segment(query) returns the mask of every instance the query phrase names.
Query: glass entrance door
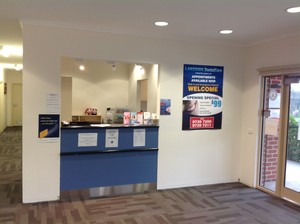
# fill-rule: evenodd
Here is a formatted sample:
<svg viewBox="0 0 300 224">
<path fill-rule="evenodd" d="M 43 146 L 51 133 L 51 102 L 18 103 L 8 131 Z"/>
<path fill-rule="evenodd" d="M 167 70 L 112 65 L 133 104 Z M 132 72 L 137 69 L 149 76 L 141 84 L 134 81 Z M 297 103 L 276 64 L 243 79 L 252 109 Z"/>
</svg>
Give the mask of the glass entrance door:
<svg viewBox="0 0 300 224">
<path fill-rule="evenodd" d="M 271 77 L 264 77 L 263 103 L 262 118 L 262 129 L 260 163 L 260 169 L 259 186 L 267 190 L 275 193 L 277 183 L 278 173 L 278 164 L 279 140 L 279 127 L 281 103 L 281 98 L 282 76 L 273 76 Z"/>
<path fill-rule="evenodd" d="M 272 76 L 264 77 L 263 94 L 262 124 L 261 139 L 260 167 L 259 180 L 259 187 L 277 196 L 291 200 L 300 204 L 300 76 L 278 75 L 280 76 Z"/>
<path fill-rule="evenodd" d="M 283 182 L 283 186 L 281 190 L 282 196 L 298 203 L 300 203 L 300 130 L 299 126 L 300 120 L 300 76 L 298 77 L 286 77 L 285 79 L 286 89 L 287 87 L 286 101 L 287 121 L 285 127 L 285 138 L 284 157 Z"/>
</svg>

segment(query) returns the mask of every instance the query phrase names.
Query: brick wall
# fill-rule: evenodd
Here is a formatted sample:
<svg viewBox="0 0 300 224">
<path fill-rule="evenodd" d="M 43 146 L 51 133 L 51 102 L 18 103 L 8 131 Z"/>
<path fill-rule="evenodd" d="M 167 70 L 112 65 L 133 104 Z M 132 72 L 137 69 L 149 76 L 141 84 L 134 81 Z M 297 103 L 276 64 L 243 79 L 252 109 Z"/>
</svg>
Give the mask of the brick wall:
<svg viewBox="0 0 300 224">
<path fill-rule="evenodd" d="M 278 137 L 274 136 L 267 135 L 265 136 L 264 145 L 264 149 L 262 161 L 262 178 L 265 182 L 268 181 L 276 181 L 277 164 L 278 154 Z"/>
</svg>

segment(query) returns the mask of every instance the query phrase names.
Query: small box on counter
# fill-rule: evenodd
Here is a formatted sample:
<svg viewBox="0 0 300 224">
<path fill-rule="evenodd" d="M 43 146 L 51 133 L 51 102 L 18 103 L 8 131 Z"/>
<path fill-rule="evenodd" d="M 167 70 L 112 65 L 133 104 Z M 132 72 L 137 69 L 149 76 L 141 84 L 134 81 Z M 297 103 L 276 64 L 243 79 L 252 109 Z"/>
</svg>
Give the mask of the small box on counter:
<svg viewBox="0 0 300 224">
<path fill-rule="evenodd" d="M 137 112 L 137 119 L 139 124 L 143 124 L 144 120 L 144 116 L 143 112 Z"/>
<path fill-rule="evenodd" d="M 138 112 L 130 112 L 130 117 L 131 115 L 130 119 L 130 123 L 131 125 L 135 125 L 138 124 L 137 113 Z"/>
<path fill-rule="evenodd" d="M 151 113 L 149 112 L 144 112 L 144 122 L 142 122 L 146 125 L 150 124 L 151 120 Z"/>
<path fill-rule="evenodd" d="M 130 112 L 124 112 L 123 120 L 123 124 L 125 125 L 129 125 L 130 123 Z"/>
</svg>

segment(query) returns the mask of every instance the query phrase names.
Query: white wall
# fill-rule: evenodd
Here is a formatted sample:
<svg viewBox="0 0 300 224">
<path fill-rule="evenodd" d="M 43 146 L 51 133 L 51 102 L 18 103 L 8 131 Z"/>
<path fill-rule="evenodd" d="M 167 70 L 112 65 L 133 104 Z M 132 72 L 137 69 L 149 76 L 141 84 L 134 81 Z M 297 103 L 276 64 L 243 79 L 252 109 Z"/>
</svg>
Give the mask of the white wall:
<svg viewBox="0 0 300 224">
<path fill-rule="evenodd" d="M 22 142 L 23 146 L 22 163 L 23 180 L 22 184 L 23 196 L 23 202 L 47 201 L 57 199 L 59 194 L 59 183 L 60 159 L 59 154 L 60 142 L 44 143 L 40 143 L 38 139 L 38 114 L 47 113 L 46 104 L 47 94 L 60 94 L 61 89 L 60 84 L 60 59 L 55 52 L 59 47 L 53 41 L 51 45 L 47 45 L 47 41 L 53 38 L 49 38 L 53 34 L 47 33 L 42 29 L 37 29 L 38 27 L 25 26 L 23 30 L 23 50 L 24 54 L 23 63 L 24 67 L 23 72 L 23 138 Z"/>
<path fill-rule="evenodd" d="M 149 73 L 147 79 L 147 111 L 149 111 L 153 113 L 159 114 L 159 109 L 160 109 L 158 105 L 158 91 L 155 91 L 158 89 L 159 85 L 159 73 L 158 68 L 160 67 L 156 64 L 157 65 L 145 66 L 144 66 L 146 70 Z M 147 70 L 148 68 L 149 66 L 149 71 Z"/>
<path fill-rule="evenodd" d="M 147 111 L 153 113 L 158 113 L 159 108 L 157 102 L 159 101 L 158 96 L 158 91 L 157 91 L 159 83 L 159 76 L 158 65 L 148 64 L 144 64 L 142 71 L 139 66 L 130 66 L 129 70 L 130 75 L 129 82 L 129 108 L 133 111 L 141 111 L 141 100 L 147 101 Z M 143 81 L 140 84 L 139 81 Z"/>
<path fill-rule="evenodd" d="M 80 61 L 69 58 L 63 57 L 61 63 L 61 76 L 72 77 L 72 115 L 84 115 L 85 109 L 88 108 L 96 108 L 99 115 L 105 116 L 107 107 L 114 106 L 123 107 L 128 106 L 128 92 L 129 84 L 128 63 L 117 63 L 117 69 L 113 72 L 111 65 L 107 61 L 99 60 L 84 60 L 85 70 L 81 71 L 78 69 Z"/>
<path fill-rule="evenodd" d="M 60 93 L 60 60 L 62 56 L 78 58 L 103 59 L 119 61 L 135 61 L 143 63 L 160 64 L 160 98 L 171 99 L 172 111 L 171 116 L 160 116 L 160 121 L 158 175 L 158 185 L 159 189 L 237 181 L 239 172 L 241 118 L 242 110 L 242 83 L 244 64 L 244 48 L 218 45 L 190 43 L 176 41 L 114 35 L 105 33 L 84 31 L 43 26 L 24 22 L 23 26 L 24 46 L 24 92 L 23 109 L 24 121 L 23 144 L 23 201 L 28 202 L 52 200 L 56 200 L 59 195 L 60 164 L 59 159 L 60 143 L 39 143 L 37 137 L 37 114 L 45 112 L 45 94 L 50 93 Z M 223 124 L 221 130 L 181 131 L 183 66 L 184 63 L 208 65 L 219 65 L 224 66 L 224 97 Z"/>
<path fill-rule="evenodd" d="M 257 159 L 259 147 L 259 141 L 258 143 L 260 125 L 259 121 L 261 112 L 259 111 L 260 99 L 260 78 L 258 75 L 257 69 L 263 67 L 281 66 L 288 65 L 299 64 L 300 60 L 300 36 L 295 36 L 284 39 L 274 41 L 250 47 L 246 50 L 246 56 L 245 77 L 243 87 L 243 110 L 242 115 L 243 119 L 241 133 L 241 137 L 242 144 L 240 158 L 240 173 L 241 181 L 251 186 L 256 186 L 257 172 L 256 168 L 258 163 Z M 253 134 L 248 134 L 249 130 L 253 130 Z"/>
<path fill-rule="evenodd" d="M 144 73 L 137 73 L 137 66 L 133 65 L 130 65 L 129 68 L 129 100 L 130 98 L 129 104 L 129 108 L 133 111 L 140 111 L 139 94 L 139 90 L 138 81 L 147 79 L 147 74 L 143 72 Z"/>
<path fill-rule="evenodd" d="M 244 62 L 243 48 L 205 44 L 182 43 L 170 42 L 167 47 L 161 47 L 164 53 L 160 59 L 161 69 L 160 92 L 160 98 L 171 99 L 171 116 L 160 116 L 159 167 L 159 187 L 164 188 L 180 187 L 206 184 L 219 183 L 238 180 L 238 162 L 240 146 L 240 140 L 238 137 L 241 125 L 241 106 L 242 82 Z M 223 113 L 223 121 L 221 130 L 186 131 L 181 131 L 182 101 L 183 63 L 211 65 L 219 65 L 224 66 Z"/>
<path fill-rule="evenodd" d="M 61 77 L 61 115 L 60 119 L 63 121 L 71 121 L 72 119 L 72 91 L 73 93 L 72 86 L 72 77 Z"/>
</svg>

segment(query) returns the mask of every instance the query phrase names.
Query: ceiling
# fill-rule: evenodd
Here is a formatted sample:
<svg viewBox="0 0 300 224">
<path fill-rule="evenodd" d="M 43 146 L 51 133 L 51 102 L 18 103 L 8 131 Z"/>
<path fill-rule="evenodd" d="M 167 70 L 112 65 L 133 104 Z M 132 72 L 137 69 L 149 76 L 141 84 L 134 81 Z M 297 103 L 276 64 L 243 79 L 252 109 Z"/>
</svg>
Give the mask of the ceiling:
<svg viewBox="0 0 300 224">
<path fill-rule="evenodd" d="M 250 46 L 259 43 L 300 34 L 300 13 L 294 14 L 285 13 L 288 7 L 300 6 L 300 0 L 41 0 L 0 0 L 0 45 L 22 45 L 22 34 L 19 20 L 28 20 L 48 24 L 121 34 L 197 42 L 205 42 L 245 46 Z M 166 27 L 160 27 L 154 26 L 154 21 L 166 21 L 170 24 Z M 233 33 L 229 35 L 218 34 L 221 29 L 232 29 Z M 7 61 L 20 59 L 7 59 L 0 56 L 0 63 Z"/>
</svg>

